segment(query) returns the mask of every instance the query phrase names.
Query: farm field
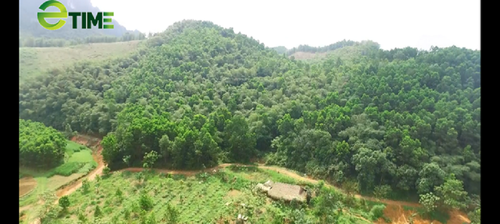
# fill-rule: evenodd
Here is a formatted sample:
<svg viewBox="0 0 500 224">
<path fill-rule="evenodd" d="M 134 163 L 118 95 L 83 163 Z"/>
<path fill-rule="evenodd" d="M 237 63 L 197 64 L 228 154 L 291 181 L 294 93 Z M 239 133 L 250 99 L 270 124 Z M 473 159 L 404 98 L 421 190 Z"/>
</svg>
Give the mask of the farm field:
<svg viewBox="0 0 500 224">
<path fill-rule="evenodd" d="M 94 170 L 83 180 L 59 190 L 57 196 L 49 191 L 41 191 L 39 195 L 46 200 L 56 201 L 49 204 L 54 218 L 50 223 L 76 223 L 80 220 L 93 221 L 98 204 L 101 215 L 98 219 L 102 222 L 117 223 L 128 221 L 132 223 L 149 223 L 167 223 L 170 216 L 177 214 L 177 223 L 201 223 L 199 220 L 210 223 L 233 223 L 239 213 L 246 216 L 255 223 L 271 223 L 275 217 L 314 220 L 314 213 L 325 201 L 313 201 L 308 205 L 292 205 L 269 199 L 264 195 L 255 191 L 253 187 L 268 180 L 299 185 L 317 192 L 321 188 L 323 192 L 332 195 L 330 200 L 339 202 L 329 205 L 342 207 L 341 213 L 337 214 L 339 223 L 407 223 L 413 218 L 413 223 L 424 224 L 461 224 L 470 222 L 463 213 L 455 212 L 448 214 L 437 213 L 430 217 L 422 217 L 418 214 L 423 210 L 418 204 L 414 203 L 373 198 L 354 194 L 347 195 L 344 190 L 311 178 L 301 176 L 295 171 L 276 166 L 231 164 L 225 163 L 213 168 L 208 168 L 203 171 L 180 171 L 156 169 L 152 172 L 141 168 L 128 168 L 102 175 L 102 167 Z M 20 223 L 30 223 L 38 217 L 41 208 L 46 205 L 34 204 L 20 213 Z M 97 153 L 101 152 L 100 140 L 78 136 L 71 140 L 80 143 L 68 144 L 67 151 L 82 144 L 98 148 Z M 71 204 L 66 211 L 62 211 L 56 199 L 66 194 Z M 151 204 L 149 210 L 142 212 L 141 203 Z M 46 187 L 48 179 L 43 179 L 42 185 Z M 95 161 L 101 161 L 101 157 L 95 157 Z M 378 216 L 374 214 L 379 209 Z M 378 209 L 372 209 L 377 205 Z"/>
<path fill-rule="evenodd" d="M 231 166 L 212 172 L 200 173 L 194 176 L 172 175 L 145 171 L 141 172 L 119 171 L 98 178 L 94 181 L 84 183 L 82 187 L 68 196 L 71 205 L 63 212 L 59 206 L 55 205 L 52 209 L 58 216 L 50 223 L 76 223 L 80 221 L 94 221 L 98 219 L 105 223 L 159 223 L 165 223 L 169 220 L 178 223 L 223 223 L 227 222 L 234 223 L 239 214 L 246 216 L 250 223 L 271 223 L 284 217 L 290 217 L 291 212 L 296 215 L 295 219 L 301 219 L 305 217 L 313 218 L 313 207 L 298 204 L 294 205 L 272 200 L 253 190 L 253 186 L 261 180 L 273 179 L 293 183 L 293 179 L 271 172 L 253 167 L 244 167 Z M 339 215 L 339 219 L 347 223 L 369 223 L 370 216 L 369 209 L 365 212 L 361 209 Z M 316 186 L 314 184 L 303 185 L 312 189 Z M 248 179 L 242 176 L 253 177 Z"/>
<path fill-rule="evenodd" d="M 65 159 L 64 163 L 54 169 L 46 170 L 41 170 L 43 171 L 28 168 L 20 167 L 19 170 L 20 177 L 19 182 L 19 202 L 20 206 L 30 204 L 38 200 L 38 196 L 47 191 L 53 191 L 68 183 L 85 175 L 96 167 L 96 163 L 93 159 L 91 149 L 77 143 L 68 140 L 65 153 Z"/>
</svg>

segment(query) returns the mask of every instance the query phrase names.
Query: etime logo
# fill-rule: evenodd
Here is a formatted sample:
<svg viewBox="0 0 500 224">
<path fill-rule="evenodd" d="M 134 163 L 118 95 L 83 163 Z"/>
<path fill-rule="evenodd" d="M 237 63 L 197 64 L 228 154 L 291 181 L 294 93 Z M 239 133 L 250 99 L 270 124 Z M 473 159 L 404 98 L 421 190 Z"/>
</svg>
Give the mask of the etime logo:
<svg viewBox="0 0 500 224">
<path fill-rule="evenodd" d="M 43 3 L 39 8 L 44 11 L 51 6 L 58 8 L 61 12 L 38 12 L 37 14 L 38 20 L 41 26 L 49 30 L 56 30 L 61 28 L 67 22 L 63 19 L 67 19 L 70 15 L 72 18 L 72 28 L 77 30 L 77 18 L 81 15 L 81 29 L 90 29 L 96 26 L 100 29 L 112 29 L 115 27 L 111 24 L 107 24 L 103 25 L 103 23 L 111 23 L 113 19 L 109 18 L 103 18 L 103 16 L 112 16 L 115 14 L 112 12 L 98 12 L 95 17 L 92 12 L 68 12 L 65 6 L 61 2 L 54 0 L 50 0 Z M 45 19 L 59 19 L 59 21 L 53 24 L 48 23 Z"/>
</svg>

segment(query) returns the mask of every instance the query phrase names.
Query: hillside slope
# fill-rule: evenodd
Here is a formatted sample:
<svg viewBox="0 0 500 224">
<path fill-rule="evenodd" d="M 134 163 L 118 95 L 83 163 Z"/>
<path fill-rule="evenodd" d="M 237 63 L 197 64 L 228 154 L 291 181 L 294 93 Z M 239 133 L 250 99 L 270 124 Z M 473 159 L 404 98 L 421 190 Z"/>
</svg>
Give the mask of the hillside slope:
<svg viewBox="0 0 500 224">
<path fill-rule="evenodd" d="M 129 41 L 127 42 L 101 43 L 88 44 L 65 47 L 38 48 L 32 47 L 25 47 L 19 48 L 19 77 L 21 85 L 26 80 L 41 75 L 46 75 L 55 69 L 63 70 L 68 66 L 84 61 L 103 61 L 118 57 L 128 57 L 129 54 L 137 49 L 140 41 Z"/>
<path fill-rule="evenodd" d="M 421 195 L 433 193 L 440 196 L 441 210 L 461 208 L 468 211 L 476 209 L 480 193 L 480 52 L 456 47 L 436 48 L 424 52 L 409 48 L 386 51 L 379 49 L 376 43 L 370 42 L 340 48 L 319 63 L 308 63 L 289 59 L 255 40 L 208 22 L 196 21 L 184 21 L 175 24 L 161 34 L 145 41 L 145 48 L 136 50 L 130 57 L 109 61 L 76 65 L 66 71 L 32 81 L 20 87 L 19 100 L 19 117 L 39 121 L 61 130 L 98 134 L 103 136 L 103 158 L 111 168 L 116 169 L 129 165 L 189 169 L 198 169 L 222 162 L 245 162 L 254 157 L 268 156 L 268 163 L 294 169 L 322 179 L 359 189 L 364 194 L 374 194 L 380 197 L 416 199 Z M 454 188 L 455 196 L 445 189 Z M 350 54 L 340 53 L 344 48 Z"/>
</svg>

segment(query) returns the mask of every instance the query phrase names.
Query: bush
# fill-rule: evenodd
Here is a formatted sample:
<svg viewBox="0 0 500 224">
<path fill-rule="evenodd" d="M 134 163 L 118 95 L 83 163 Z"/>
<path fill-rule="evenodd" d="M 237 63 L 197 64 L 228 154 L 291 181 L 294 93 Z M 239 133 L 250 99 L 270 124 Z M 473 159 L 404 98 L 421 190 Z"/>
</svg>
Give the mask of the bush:
<svg viewBox="0 0 500 224">
<path fill-rule="evenodd" d="M 386 198 L 391 195 L 390 194 L 392 191 L 391 187 L 388 185 L 380 185 L 375 187 L 373 193 L 376 198 Z"/>
<path fill-rule="evenodd" d="M 148 211 L 153 208 L 153 202 L 150 196 L 145 193 L 141 193 L 140 199 L 139 200 L 139 204 L 142 209 L 146 211 Z"/>
<path fill-rule="evenodd" d="M 84 193 L 88 193 L 90 190 L 90 184 L 87 179 L 86 179 L 82 181 L 82 189 Z"/>
<path fill-rule="evenodd" d="M 383 216 L 383 212 L 386 206 L 384 205 L 376 205 L 374 206 L 373 206 L 370 212 L 371 216 L 373 221 L 377 220 L 381 217 Z"/>
<path fill-rule="evenodd" d="M 102 216 L 102 213 L 98 204 L 95 209 L 94 216 L 94 217 L 98 217 Z"/>
<path fill-rule="evenodd" d="M 84 163 L 72 162 L 67 162 L 69 163 L 65 163 L 59 166 L 52 172 L 51 172 L 49 176 L 58 175 L 65 176 L 69 176 L 72 174 L 77 172 L 81 168 L 85 165 Z"/>
<path fill-rule="evenodd" d="M 70 202 L 68 197 L 66 196 L 64 196 L 60 198 L 59 201 L 59 206 L 60 206 L 64 209 L 62 210 L 66 210 L 70 205 Z"/>
</svg>

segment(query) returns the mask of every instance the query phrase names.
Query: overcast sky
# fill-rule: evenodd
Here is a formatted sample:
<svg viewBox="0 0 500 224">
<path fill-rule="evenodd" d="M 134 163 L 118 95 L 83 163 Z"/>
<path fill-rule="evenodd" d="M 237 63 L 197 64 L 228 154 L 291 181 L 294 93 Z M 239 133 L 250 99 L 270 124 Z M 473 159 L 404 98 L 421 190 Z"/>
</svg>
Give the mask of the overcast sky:
<svg viewBox="0 0 500 224">
<path fill-rule="evenodd" d="M 102 11 L 114 11 L 114 19 L 130 30 L 138 30 L 145 33 L 163 31 L 173 23 L 184 19 L 207 20 L 226 28 L 233 27 L 235 32 L 240 32 L 254 38 L 270 47 L 281 46 L 292 48 L 302 44 L 313 46 L 325 46 L 344 39 L 357 41 L 371 40 L 380 44 L 383 49 L 403 48 L 408 46 L 427 50 L 432 46 L 445 47 L 454 45 L 471 49 L 480 49 L 480 0 L 414 0 L 410 1 L 398 0 L 325 0 L 321 1 L 313 0 L 302 1 L 254 0 L 248 1 L 226 0 L 91 0 L 92 4 Z"/>
</svg>

